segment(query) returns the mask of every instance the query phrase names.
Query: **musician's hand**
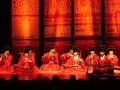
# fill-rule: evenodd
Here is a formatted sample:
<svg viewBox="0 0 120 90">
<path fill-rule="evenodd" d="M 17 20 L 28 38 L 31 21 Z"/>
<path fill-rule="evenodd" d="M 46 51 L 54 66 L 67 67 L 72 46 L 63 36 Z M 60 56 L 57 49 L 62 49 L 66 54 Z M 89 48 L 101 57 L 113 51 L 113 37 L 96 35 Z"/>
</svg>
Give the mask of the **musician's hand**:
<svg viewBox="0 0 120 90">
<path fill-rule="evenodd" d="M 82 61 L 82 59 L 79 59 L 79 61 Z"/>
<path fill-rule="evenodd" d="M 0 62 L 2 59 L 2 57 L 0 57 Z"/>
<path fill-rule="evenodd" d="M 78 68 L 82 68 L 82 66 L 78 66 Z"/>
<path fill-rule="evenodd" d="M 74 66 L 80 66 L 78 64 L 74 64 Z"/>
<path fill-rule="evenodd" d="M 25 69 L 30 68 L 29 66 L 24 66 Z"/>
<path fill-rule="evenodd" d="M 30 60 L 28 60 L 28 62 L 33 62 Z"/>
</svg>

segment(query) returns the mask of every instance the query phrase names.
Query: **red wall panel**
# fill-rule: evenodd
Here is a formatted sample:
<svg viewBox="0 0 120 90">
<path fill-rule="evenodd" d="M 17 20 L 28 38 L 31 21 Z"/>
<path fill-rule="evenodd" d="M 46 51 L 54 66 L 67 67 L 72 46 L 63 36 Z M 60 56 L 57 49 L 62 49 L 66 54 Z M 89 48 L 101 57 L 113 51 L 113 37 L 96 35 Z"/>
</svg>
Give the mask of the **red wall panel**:
<svg viewBox="0 0 120 90">
<path fill-rule="evenodd" d="M 12 0 L 12 45 L 14 54 L 16 55 L 20 52 L 22 52 L 22 48 L 27 45 L 31 45 L 33 48 L 33 50 L 37 55 L 39 51 L 39 46 L 40 46 L 39 43 L 40 40 L 39 35 L 40 35 L 39 30 L 39 1 L 41 0 Z M 38 51 L 36 51 L 37 49 Z"/>
<path fill-rule="evenodd" d="M 82 54 L 84 58 L 88 53 L 85 53 L 89 51 L 89 47 L 92 46 L 99 45 L 100 43 L 101 27 L 101 0 L 74 0 L 74 23 L 75 21 L 74 26 L 75 30 L 74 31 L 75 45 L 79 46 L 82 50 Z"/>
<path fill-rule="evenodd" d="M 71 43 L 70 39 L 71 37 L 71 0 L 44 0 L 44 45 L 45 49 L 44 47 L 44 52 L 47 52 L 49 49 L 49 45 L 51 44 L 55 44 L 56 47 L 59 53 L 62 53 L 66 51 L 66 47 L 69 47 Z"/>
</svg>

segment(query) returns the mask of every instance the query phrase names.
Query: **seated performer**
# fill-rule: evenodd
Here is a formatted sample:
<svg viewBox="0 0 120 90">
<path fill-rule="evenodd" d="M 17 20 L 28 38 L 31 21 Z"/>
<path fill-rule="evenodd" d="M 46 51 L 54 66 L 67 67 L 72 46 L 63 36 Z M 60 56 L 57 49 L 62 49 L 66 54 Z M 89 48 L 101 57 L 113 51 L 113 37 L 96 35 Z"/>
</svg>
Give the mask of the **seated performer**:
<svg viewBox="0 0 120 90">
<path fill-rule="evenodd" d="M 20 58 L 18 63 L 14 65 L 15 71 L 13 72 L 18 73 L 37 73 L 39 70 L 35 63 L 35 60 L 34 53 L 30 53 L 29 50 L 29 48 L 24 48 L 23 52 L 25 52 L 21 54 Z"/>
<path fill-rule="evenodd" d="M 118 58 L 114 53 L 113 49 L 115 49 L 111 46 L 109 48 L 108 46 L 109 55 L 108 53 L 107 58 L 110 62 L 112 67 L 113 66 L 118 66 Z"/>
<path fill-rule="evenodd" d="M 99 57 L 96 53 L 95 51 L 95 47 L 90 47 L 90 54 L 86 57 L 85 62 L 85 63 L 87 67 L 88 72 L 89 74 L 89 71 L 93 73 L 93 70 L 96 69 L 97 63 L 99 59 Z"/>
<path fill-rule="evenodd" d="M 10 47 L 9 46 L 5 46 L 4 49 L 4 53 L 0 55 L 0 72 L 13 72 L 13 70 L 14 70 L 12 65 L 11 65 L 13 58 L 12 54 L 10 54 Z"/>
<path fill-rule="evenodd" d="M 29 54 L 30 53 L 34 54 L 34 51 L 33 53 L 31 45 L 26 45 L 28 46 L 23 47 L 29 50 Z M 23 54 L 25 53 L 23 51 L 22 53 L 18 53 L 22 55 Z"/>
<path fill-rule="evenodd" d="M 60 56 L 61 64 L 62 66 L 65 62 L 66 63 L 67 60 L 72 56 L 73 56 L 73 50 L 74 46 L 71 46 L 69 52 L 67 53 L 65 53 Z"/>
<path fill-rule="evenodd" d="M 59 61 L 58 58 L 58 54 L 56 50 L 55 51 L 55 47 L 56 46 L 52 45 L 50 47 L 50 52 L 46 53 L 42 56 L 42 60 L 43 64 L 40 68 L 40 71 L 60 71 Z"/>
<path fill-rule="evenodd" d="M 105 54 L 105 46 L 103 45 L 101 45 L 100 50 L 100 54 L 98 62 L 98 68 L 97 69 L 104 72 L 105 70 L 105 72 L 109 72 L 110 70 L 109 65 L 110 67 L 110 61 L 108 60 L 106 55 Z"/>
<path fill-rule="evenodd" d="M 81 57 L 81 55 L 79 55 L 78 51 L 78 47 L 74 47 L 74 55 L 69 58 L 65 64 L 63 64 L 63 69 L 64 67 L 63 71 L 66 72 L 80 72 L 78 73 L 82 72 L 86 72 L 86 67 L 84 61 Z"/>
<path fill-rule="evenodd" d="M 95 63 L 96 65 L 97 60 L 98 62 L 99 57 L 96 53 L 95 51 L 95 47 L 91 47 L 90 50 L 90 54 L 86 57 L 85 62 L 87 66 L 92 66 L 93 64 L 93 67 Z"/>
</svg>

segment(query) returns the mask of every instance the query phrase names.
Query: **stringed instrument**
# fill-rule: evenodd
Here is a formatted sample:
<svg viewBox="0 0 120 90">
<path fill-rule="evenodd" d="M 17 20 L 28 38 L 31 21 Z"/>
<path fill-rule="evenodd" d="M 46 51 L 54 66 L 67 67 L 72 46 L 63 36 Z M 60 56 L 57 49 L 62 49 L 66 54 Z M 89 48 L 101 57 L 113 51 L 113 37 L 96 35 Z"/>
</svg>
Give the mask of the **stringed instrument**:
<svg viewBox="0 0 120 90">
<path fill-rule="evenodd" d="M 27 69 L 31 69 L 31 67 L 21 66 L 14 65 L 14 68 L 22 68 Z"/>
<path fill-rule="evenodd" d="M 120 70 L 120 66 L 116 66 L 104 65 L 105 64 L 101 65 L 100 64 L 100 68 L 106 68 L 111 69 Z M 94 64 L 89 64 L 85 66 L 94 66 L 92 67 L 96 66 L 99 67 L 98 65 Z"/>
</svg>

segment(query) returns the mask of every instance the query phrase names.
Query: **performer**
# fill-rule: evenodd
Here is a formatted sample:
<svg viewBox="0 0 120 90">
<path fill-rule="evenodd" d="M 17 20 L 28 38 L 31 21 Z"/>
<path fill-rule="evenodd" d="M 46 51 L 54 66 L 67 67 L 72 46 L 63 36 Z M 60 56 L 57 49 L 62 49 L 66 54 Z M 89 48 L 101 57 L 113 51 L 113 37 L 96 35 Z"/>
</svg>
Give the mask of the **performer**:
<svg viewBox="0 0 120 90">
<path fill-rule="evenodd" d="M 97 55 L 95 51 L 95 47 L 91 47 L 90 50 L 90 54 L 86 57 L 85 62 L 86 65 L 88 66 L 92 66 L 93 65 L 94 66 L 97 62 L 99 60 L 99 56 Z"/>
<path fill-rule="evenodd" d="M 112 49 L 115 49 L 111 46 L 109 47 L 108 48 L 109 54 L 107 55 L 107 59 L 111 62 L 111 66 L 118 66 L 118 57 L 114 54 L 114 50 Z"/>
<path fill-rule="evenodd" d="M 35 60 L 34 53 L 30 53 L 29 50 L 29 48 L 24 48 L 23 51 L 24 53 L 21 54 L 20 58 L 18 63 L 14 65 L 15 71 L 15 73 L 37 73 L 39 70 L 35 63 Z"/>
<path fill-rule="evenodd" d="M 50 51 L 47 53 L 46 53 L 42 56 L 42 60 L 43 64 L 40 68 L 40 71 L 60 71 L 59 61 L 58 58 L 58 54 L 56 50 L 55 49 L 55 45 L 51 45 L 50 47 Z"/>
<path fill-rule="evenodd" d="M 87 67 L 87 73 L 94 73 L 92 72 L 96 69 L 98 61 L 99 61 L 99 57 L 96 53 L 95 51 L 95 47 L 90 47 L 90 53 L 87 57 L 86 56 L 85 63 Z"/>
<path fill-rule="evenodd" d="M 73 56 L 74 53 L 73 52 L 74 46 L 71 46 L 69 52 L 67 53 L 65 53 L 60 56 L 61 64 L 61 65 L 65 64 L 68 59 L 72 56 Z"/>
<path fill-rule="evenodd" d="M 110 66 L 110 62 L 105 54 L 105 47 L 106 46 L 102 45 L 100 47 L 100 54 L 98 62 L 98 69 L 101 71 L 106 71 L 106 72 L 110 70 L 108 67 Z"/>
<path fill-rule="evenodd" d="M 14 55 L 10 54 L 10 47 L 9 46 L 5 46 L 4 49 L 4 53 L 0 55 L 0 72 L 13 72 L 14 70 L 12 64 L 13 56 Z"/>
<path fill-rule="evenodd" d="M 29 51 L 29 53 L 34 54 L 34 52 L 32 50 L 32 46 L 30 45 L 28 45 L 24 47 L 25 49 Z M 23 54 L 25 53 L 23 51 L 22 53 L 18 53 L 22 55 Z"/>
<path fill-rule="evenodd" d="M 64 72 L 80 72 L 78 73 L 82 72 L 86 72 L 86 67 L 84 61 L 81 56 L 82 55 L 79 55 L 78 51 L 78 47 L 74 47 L 74 55 L 70 57 L 67 61 L 63 66 L 64 68 Z"/>
</svg>

